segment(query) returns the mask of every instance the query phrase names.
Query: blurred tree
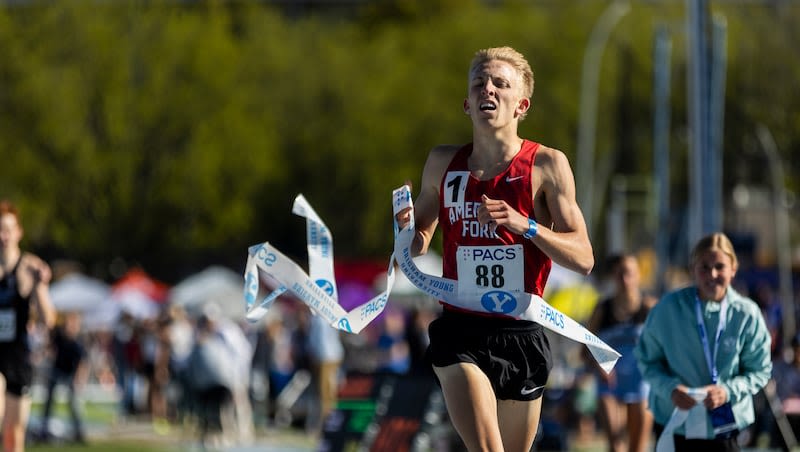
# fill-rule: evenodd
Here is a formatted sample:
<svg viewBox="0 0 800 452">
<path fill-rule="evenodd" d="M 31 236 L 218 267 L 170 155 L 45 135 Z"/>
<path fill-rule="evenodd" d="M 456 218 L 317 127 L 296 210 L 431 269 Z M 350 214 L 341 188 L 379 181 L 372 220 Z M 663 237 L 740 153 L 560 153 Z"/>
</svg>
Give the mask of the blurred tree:
<svg viewBox="0 0 800 452">
<path fill-rule="evenodd" d="M 428 149 L 440 143 L 463 143 L 470 140 L 470 123 L 461 111 L 469 60 L 478 48 L 511 44 L 529 57 L 536 79 L 532 112 L 520 127 L 524 136 L 563 150 L 574 162 L 583 50 L 605 2 L 392 0 L 367 3 L 356 15 L 293 12 L 289 17 L 261 2 L 50 2 L 0 8 L 0 197 L 11 197 L 23 208 L 27 245 L 50 257 L 73 257 L 93 269 L 106 269 L 115 258 L 142 265 L 163 280 L 172 281 L 211 263 L 242 267 L 247 246 L 267 239 L 302 262 L 306 254 L 303 221 L 290 213 L 293 197 L 302 192 L 334 232 L 337 257 L 386 259 L 391 249 L 390 191 L 409 179 L 416 187 Z M 685 80 L 681 6 L 664 2 L 636 3 L 609 40 L 600 72 L 597 159 L 599 172 L 648 175 L 652 166 L 652 40 L 655 27 L 665 23 L 672 27 L 673 42 L 673 191 L 685 190 Z M 800 143 L 800 97 L 787 89 L 800 74 L 797 41 L 800 6 L 770 8 L 755 4 L 727 4 L 716 7 L 729 23 L 729 56 L 725 146 L 726 166 L 740 164 L 739 151 L 757 121 L 773 129 L 795 189 L 800 164 L 789 158 Z M 606 186 L 584 187 L 577 181 L 578 190 L 606 190 Z M 603 255 L 603 238 L 596 238 L 596 253 Z"/>
</svg>

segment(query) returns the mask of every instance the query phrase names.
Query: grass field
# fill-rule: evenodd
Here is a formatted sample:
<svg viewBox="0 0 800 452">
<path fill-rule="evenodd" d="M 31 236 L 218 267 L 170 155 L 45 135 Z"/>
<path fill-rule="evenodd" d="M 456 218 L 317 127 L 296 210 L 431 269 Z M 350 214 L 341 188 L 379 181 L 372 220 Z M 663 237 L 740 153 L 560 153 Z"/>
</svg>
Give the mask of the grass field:
<svg viewBox="0 0 800 452">
<path fill-rule="evenodd" d="M 118 422 L 119 410 L 117 402 L 86 400 L 81 405 L 80 409 L 83 422 L 90 437 L 88 444 L 74 444 L 63 442 L 43 443 L 29 440 L 25 451 L 34 452 L 69 452 L 73 451 L 90 452 L 140 452 L 144 451 L 153 452 L 177 452 L 181 449 L 165 440 L 154 433 L 152 439 L 113 438 L 115 429 L 111 426 Z M 52 418 L 58 420 L 64 425 L 69 425 L 69 416 L 68 409 L 64 401 L 57 399 L 51 414 Z M 43 403 L 39 400 L 34 400 L 31 411 L 31 426 L 38 426 L 40 418 L 43 412 Z M 109 437 L 92 437 L 92 432 Z M 108 433 L 98 433 L 104 431 Z"/>
<path fill-rule="evenodd" d="M 145 450 L 149 452 L 177 452 L 178 448 L 150 443 L 143 444 L 142 442 L 100 441 L 93 441 L 87 445 L 68 445 L 64 444 L 42 445 L 32 444 L 27 446 L 26 450 L 30 452 L 111 452 L 141 452 Z"/>
<path fill-rule="evenodd" d="M 118 408 L 116 404 L 105 402 L 94 402 L 88 401 L 81 404 L 81 412 L 84 421 L 88 423 L 111 423 L 117 416 Z M 67 405 L 63 401 L 59 401 L 53 404 L 52 413 L 53 417 L 68 419 L 69 414 Z M 43 409 L 43 404 L 38 402 L 32 403 L 31 412 L 33 416 L 41 416 Z"/>
</svg>

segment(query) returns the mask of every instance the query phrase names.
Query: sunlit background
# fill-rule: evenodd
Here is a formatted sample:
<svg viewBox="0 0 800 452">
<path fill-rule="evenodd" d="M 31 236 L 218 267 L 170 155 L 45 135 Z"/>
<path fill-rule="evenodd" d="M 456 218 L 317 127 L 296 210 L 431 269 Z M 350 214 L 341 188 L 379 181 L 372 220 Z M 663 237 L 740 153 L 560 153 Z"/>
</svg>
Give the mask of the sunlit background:
<svg viewBox="0 0 800 452">
<path fill-rule="evenodd" d="M 586 216 L 598 266 L 590 279 L 554 275 L 550 294 L 563 310 L 583 321 L 602 290 L 603 260 L 614 252 L 629 251 L 639 255 L 648 289 L 658 292 L 684 283 L 689 247 L 700 234 L 721 229 L 732 238 L 742 263 L 738 284 L 753 293 L 765 287 L 778 294 L 787 317 L 781 341 L 787 344 L 794 331 L 800 227 L 796 197 L 800 177 L 800 91 L 800 2 L 785 0 L 561 0 L 55 1 L 0 1 L 0 196 L 18 204 L 25 233 L 23 247 L 47 259 L 59 277 L 74 271 L 111 285 L 140 271 L 166 289 L 206 270 L 241 276 L 248 246 L 268 240 L 301 263 L 306 262 L 304 221 L 290 212 L 295 196 L 303 193 L 332 230 L 336 248 L 337 276 L 368 287 L 387 262 L 393 243 L 390 191 L 408 180 L 417 186 L 428 150 L 438 144 L 470 142 L 472 125 L 462 111 L 469 62 L 476 49 L 510 44 L 527 56 L 536 74 L 532 110 L 519 129 L 522 136 L 565 151 L 575 172 L 578 200 Z M 556 293 L 563 283 L 573 292 Z"/>
</svg>

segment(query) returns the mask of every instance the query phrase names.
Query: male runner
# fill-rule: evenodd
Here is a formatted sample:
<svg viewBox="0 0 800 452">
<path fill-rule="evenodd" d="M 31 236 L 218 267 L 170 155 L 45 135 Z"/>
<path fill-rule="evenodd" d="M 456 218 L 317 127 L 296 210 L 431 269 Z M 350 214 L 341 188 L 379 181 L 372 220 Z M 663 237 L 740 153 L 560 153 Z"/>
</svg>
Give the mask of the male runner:
<svg viewBox="0 0 800 452">
<path fill-rule="evenodd" d="M 561 151 L 518 137 L 518 125 L 530 109 L 534 82 L 532 70 L 523 56 L 509 46 L 479 50 L 471 62 L 468 77 L 468 93 L 462 107 L 473 123 L 473 141 L 465 145 L 440 145 L 431 150 L 424 167 L 421 188 L 414 204 L 416 235 L 411 249 L 415 256 L 426 253 L 438 224 L 443 232 L 443 278 L 458 279 L 460 287 L 472 284 L 484 287 L 501 282 L 541 297 L 553 262 L 585 275 L 592 270 L 594 258 L 584 219 L 575 199 L 575 184 L 569 162 Z M 428 356 L 443 390 L 448 411 L 455 428 L 470 451 L 529 451 L 537 432 L 543 391 L 552 364 L 548 342 L 541 325 L 507 316 L 473 312 L 443 302 L 443 314 L 430 325 Z M 473 275 L 457 265 L 457 249 L 468 246 L 490 246 L 494 256 L 504 256 L 504 263 L 475 267 Z M 518 281 L 504 281 L 504 277 L 513 266 L 525 277 Z M 401 229 L 410 222 L 410 212 L 406 209 L 396 216 Z"/>
</svg>

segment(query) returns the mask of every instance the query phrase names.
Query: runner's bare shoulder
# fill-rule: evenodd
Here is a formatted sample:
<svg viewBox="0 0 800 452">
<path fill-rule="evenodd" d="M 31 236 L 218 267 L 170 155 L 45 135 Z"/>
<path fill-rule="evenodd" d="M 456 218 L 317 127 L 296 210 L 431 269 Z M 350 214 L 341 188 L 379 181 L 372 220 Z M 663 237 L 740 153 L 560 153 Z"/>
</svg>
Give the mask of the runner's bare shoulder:
<svg viewBox="0 0 800 452">
<path fill-rule="evenodd" d="M 452 160 L 457 151 L 463 147 L 463 145 L 447 144 L 443 144 L 435 147 L 429 153 L 425 166 L 425 172 L 432 178 L 431 181 L 435 180 L 438 181 Z"/>
</svg>

